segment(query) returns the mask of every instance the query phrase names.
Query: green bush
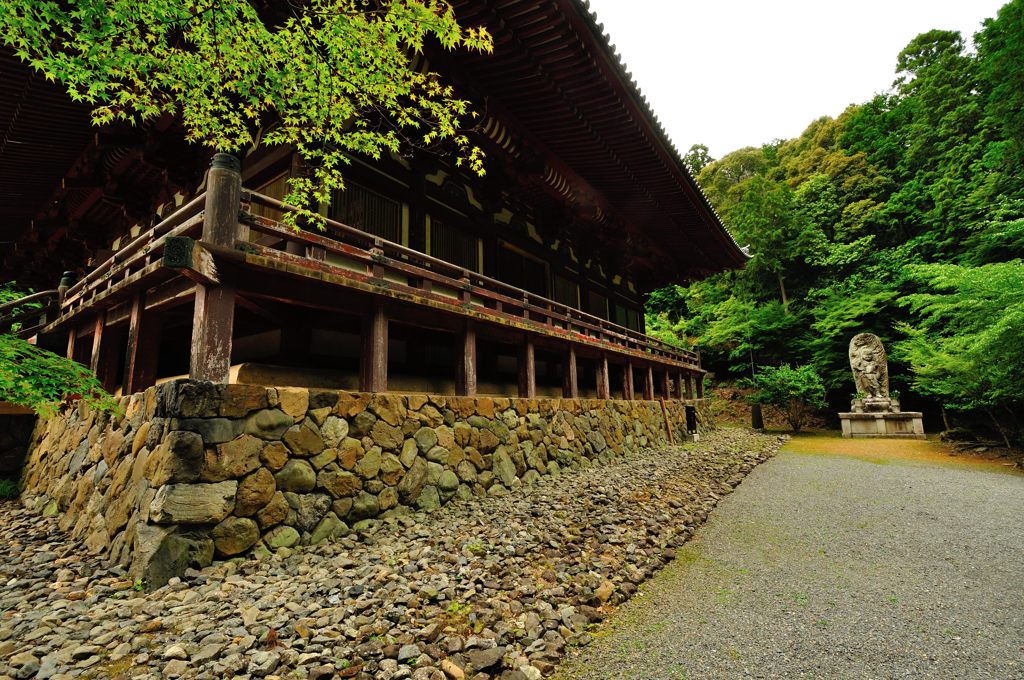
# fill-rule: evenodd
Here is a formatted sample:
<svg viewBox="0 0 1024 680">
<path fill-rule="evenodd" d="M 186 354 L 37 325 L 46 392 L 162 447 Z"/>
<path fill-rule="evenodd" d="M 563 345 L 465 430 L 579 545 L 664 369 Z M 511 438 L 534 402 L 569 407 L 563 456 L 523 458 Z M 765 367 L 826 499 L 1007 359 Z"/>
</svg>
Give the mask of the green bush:
<svg viewBox="0 0 1024 680">
<path fill-rule="evenodd" d="M 794 431 L 800 431 L 811 409 L 824 407 L 825 392 L 821 378 L 811 366 L 793 367 L 785 365 L 777 367 L 761 367 L 752 379 L 744 381 L 756 390 L 749 398 L 752 403 L 781 407 L 786 413 L 788 422 Z"/>
<path fill-rule="evenodd" d="M 0 479 L 0 499 L 12 499 L 18 497 L 18 485 L 16 481 L 7 479 Z"/>
</svg>

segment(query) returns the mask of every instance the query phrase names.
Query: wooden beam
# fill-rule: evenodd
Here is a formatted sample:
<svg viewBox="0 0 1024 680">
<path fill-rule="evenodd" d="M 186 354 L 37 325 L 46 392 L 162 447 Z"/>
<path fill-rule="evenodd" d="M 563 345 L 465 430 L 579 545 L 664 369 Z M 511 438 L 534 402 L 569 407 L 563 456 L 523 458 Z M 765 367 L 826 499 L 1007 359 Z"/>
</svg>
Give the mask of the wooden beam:
<svg viewBox="0 0 1024 680">
<path fill-rule="evenodd" d="M 124 396 L 142 391 L 155 384 L 157 376 L 160 338 L 160 317 L 156 314 L 146 312 L 146 299 L 144 293 L 139 293 L 133 298 L 130 316 L 122 389 Z"/>
<path fill-rule="evenodd" d="M 360 366 L 360 390 L 366 392 L 383 392 L 387 390 L 388 332 L 388 321 L 383 304 L 379 301 L 374 301 L 368 313 L 364 318 L 362 337 L 362 352 Z"/>
<path fill-rule="evenodd" d="M 633 365 L 631 361 L 627 361 L 623 368 L 623 398 L 626 400 L 634 400 L 633 372 Z"/>
<path fill-rule="evenodd" d="M 696 399 L 704 399 L 704 374 L 697 374 L 693 377 L 696 384 Z"/>
<path fill-rule="evenodd" d="M 578 384 L 577 361 L 576 353 L 574 345 L 570 343 L 565 353 L 563 377 L 563 397 L 573 399 L 578 399 Z"/>
<path fill-rule="evenodd" d="M 684 373 L 685 383 L 685 398 L 691 401 L 694 397 L 693 383 L 692 376 L 688 373 Z"/>
<path fill-rule="evenodd" d="M 165 267 L 176 270 L 198 284 L 210 286 L 219 285 L 221 282 L 213 256 L 202 244 L 189 237 L 167 237 L 162 261 Z"/>
<path fill-rule="evenodd" d="M 456 396 L 477 396 L 477 355 L 476 332 L 474 325 L 467 322 L 457 336 L 459 340 L 459 345 L 456 349 L 457 362 L 456 371 Z"/>
<path fill-rule="evenodd" d="M 652 367 L 648 365 L 644 374 L 643 399 L 646 400 L 654 400 L 654 386 L 653 371 Z"/>
<path fill-rule="evenodd" d="M 606 356 L 602 354 L 597 363 L 596 377 L 597 387 L 597 395 L 599 399 L 610 399 L 609 374 L 608 360 Z"/>
<path fill-rule="evenodd" d="M 533 341 L 530 336 L 526 336 L 521 344 L 519 348 L 518 366 L 519 384 L 519 397 L 522 398 L 532 399 L 536 397 L 536 373 L 535 350 Z"/>
<path fill-rule="evenodd" d="M 684 375 L 680 372 L 675 373 L 675 398 L 682 400 L 684 397 L 685 388 L 684 385 Z"/>
<path fill-rule="evenodd" d="M 668 370 L 666 369 L 660 371 L 660 397 L 663 399 L 671 399 L 671 378 Z"/>
<path fill-rule="evenodd" d="M 75 326 L 68 329 L 68 336 L 66 353 L 66 357 L 70 360 L 74 360 L 76 347 L 77 333 Z"/>
</svg>

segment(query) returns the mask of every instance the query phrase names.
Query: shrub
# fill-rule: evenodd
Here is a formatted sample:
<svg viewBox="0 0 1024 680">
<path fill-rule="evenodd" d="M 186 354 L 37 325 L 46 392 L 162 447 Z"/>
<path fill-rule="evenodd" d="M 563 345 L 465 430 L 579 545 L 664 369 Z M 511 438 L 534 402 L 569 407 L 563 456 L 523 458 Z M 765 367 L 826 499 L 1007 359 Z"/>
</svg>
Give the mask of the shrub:
<svg viewBox="0 0 1024 680">
<path fill-rule="evenodd" d="M 18 485 L 16 481 L 8 479 L 0 479 L 0 499 L 12 499 L 18 497 Z"/>
<path fill-rule="evenodd" d="M 811 366 L 793 367 L 785 365 L 777 367 L 761 367 L 754 377 L 745 382 L 756 390 L 749 398 L 752 403 L 777 406 L 785 410 L 789 424 L 794 431 L 800 431 L 811 409 L 824 407 L 825 390 L 821 379 Z"/>
</svg>

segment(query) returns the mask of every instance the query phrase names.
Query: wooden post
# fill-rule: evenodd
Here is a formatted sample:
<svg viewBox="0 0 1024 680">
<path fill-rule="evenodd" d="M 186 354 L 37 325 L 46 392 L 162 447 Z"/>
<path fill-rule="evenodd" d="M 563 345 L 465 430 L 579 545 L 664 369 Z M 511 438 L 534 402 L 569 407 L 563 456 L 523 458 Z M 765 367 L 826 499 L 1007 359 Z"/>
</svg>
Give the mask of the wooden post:
<svg viewBox="0 0 1024 680">
<path fill-rule="evenodd" d="M 685 398 L 688 400 L 692 400 L 694 397 L 692 376 L 688 372 L 685 376 Z"/>
<path fill-rule="evenodd" d="M 66 353 L 66 357 L 70 360 L 74 361 L 75 356 L 77 333 L 77 328 L 71 327 L 68 331 L 68 336 Z"/>
<path fill-rule="evenodd" d="M 667 399 L 671 398 L 671 380 L 669 371 L 666 369 L 660 372 L 661 382 L 661 390 L 660 397 L 663 399 Z"/>
<path fill-rule="evenodd" d="M 684 384 L 684 374 L 681 372 L 677 372 L 675 376 L 675 398 L 682 400 L 684 397 L 684 393 L 685 389 Z"/>
<path fill-rule="evenodd" d="M 199 283 L 196 287 L 190 368 L 191 379 L 223 383 L 229 382 L 235 303 L 235 292 L 232 287 Z M 212 244 L 234 248 L 239 234 L 238 216 L 241 205 L 240 199 L 241 189 L 240 163 L 237 158 L 219 152 L 215 156 L 208 175 L 202 240 Z"/>
<path fill-rule="evenodd" d="M 704 399 L 704 374 L 697 374 L 694 378 L 696 385 L 696 399 Z"/>
<path fill-rule="evenodd" d="M 648 365 L 644 374 L 643 398 L 646 400 L 653 400 L 654 396 L 653 392 L 654 390 L 653 371 L 652 367 Z"/>
<path fill-rule="evenodd" d="M 101 363 L 103 338 L 105 327 L 105 311 L 100 311 L 95 320 L 92 341 L 90 367 L 91 371 L 98 375 L 101 368 Z"/>
<path fill-rule="evenodd" d="M 129 324 L 124 373 L 122 384 L 122 394 L 127 395 L 142 391 L 155 384 L 158 365 L 160 338 L 160 318 L 154 314 L 145 314 L 145 293 L 139 293 L 133 298 Z"/>
<path fill-rule="evenodd" d="M 578 399 L 578 387 L 577 360 L 574 346 L 570 343 L 565 354 L 565 362 L 563 374 L 563 397 L 573 399 Z"/>
<path fill-rule="evenodd" d="M 362 338 L 362 345 L 360 389 L 364 392 L 382 392 L 387 391 L 388 331 L 388 320 L 383 306 L 380 301 L 375 301 L 364 320 Z"/>
<path fill-rule="evenodd" d="M 599 399 L 610 399 L 609 374 L 609 370 L 607 356 L 602 354 L 597 363 L 596 377 L 597 387 L 597 395 Z"/>
<path fill-rule="evenodd" d="M 634 400 L 633 372 L 633 365 L 631 361 L 628 361 L 623 368 L 623 398 L 626 400 Z"/>
<path fill-rule="evenodd" d="M 475 329 L 471 322 L 466 322 L 460 334 L 460 341 L 456 353 L 457 357 L 456 378 L 456 395 L 461 396 L 477 396 L 477 354 Z"/>
<path fill-rule="evenodd" d="M 536 375 L 535 352 L 534 342 L 530 336 L 526 336 L 519 349 L 518 364 L 518 389 L 520 398 L 532 399 L 536 397 Z"/>
</svg>

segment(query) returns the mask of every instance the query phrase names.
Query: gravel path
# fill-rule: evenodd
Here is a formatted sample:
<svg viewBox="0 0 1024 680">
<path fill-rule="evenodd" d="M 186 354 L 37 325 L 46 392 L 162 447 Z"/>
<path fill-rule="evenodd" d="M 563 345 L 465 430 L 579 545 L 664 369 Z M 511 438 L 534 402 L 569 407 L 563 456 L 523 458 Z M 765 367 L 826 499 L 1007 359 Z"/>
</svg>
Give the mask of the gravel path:
<svg viewBox="0 0 1024 680">
<path fill-rule="evenodd" d="M 293 551 L 285 548 L 262 560 L 240 559 L 188 574 L 151 593 L 140 592 L 121 569 L 102 564 L 58 531 L 54 520 L 38 517 L 12 503 L 0 503 L 0 678 L 197 678 L 279 678 L 383 680 L 535 680 L 550 675 L 568 648 L 590 645 L 592 627 L 664 565 L 714 507 L 756 465 L 776 452 L 779 438 L 723 429 L 694 446 L 639 453 L 542 480 L 506 496 L 449 505 L 431 515 L 407 514 L 336 542 Z"/>
<path fill-rule="evenodd" d="M 1024 476 L 958 466 L 908 463 L 886 464 L 838 455 L 803 455 L 785 452 L 753 471 L 737 492 L 726 499 L 673 562 L 615 615 L 608 629 L 596 633 L 597 641 L 564 666 L 559 679 L 625 678 L 653 680 L 691 678 L 1024 678 L 1024 485 Z"/>
</svg>

